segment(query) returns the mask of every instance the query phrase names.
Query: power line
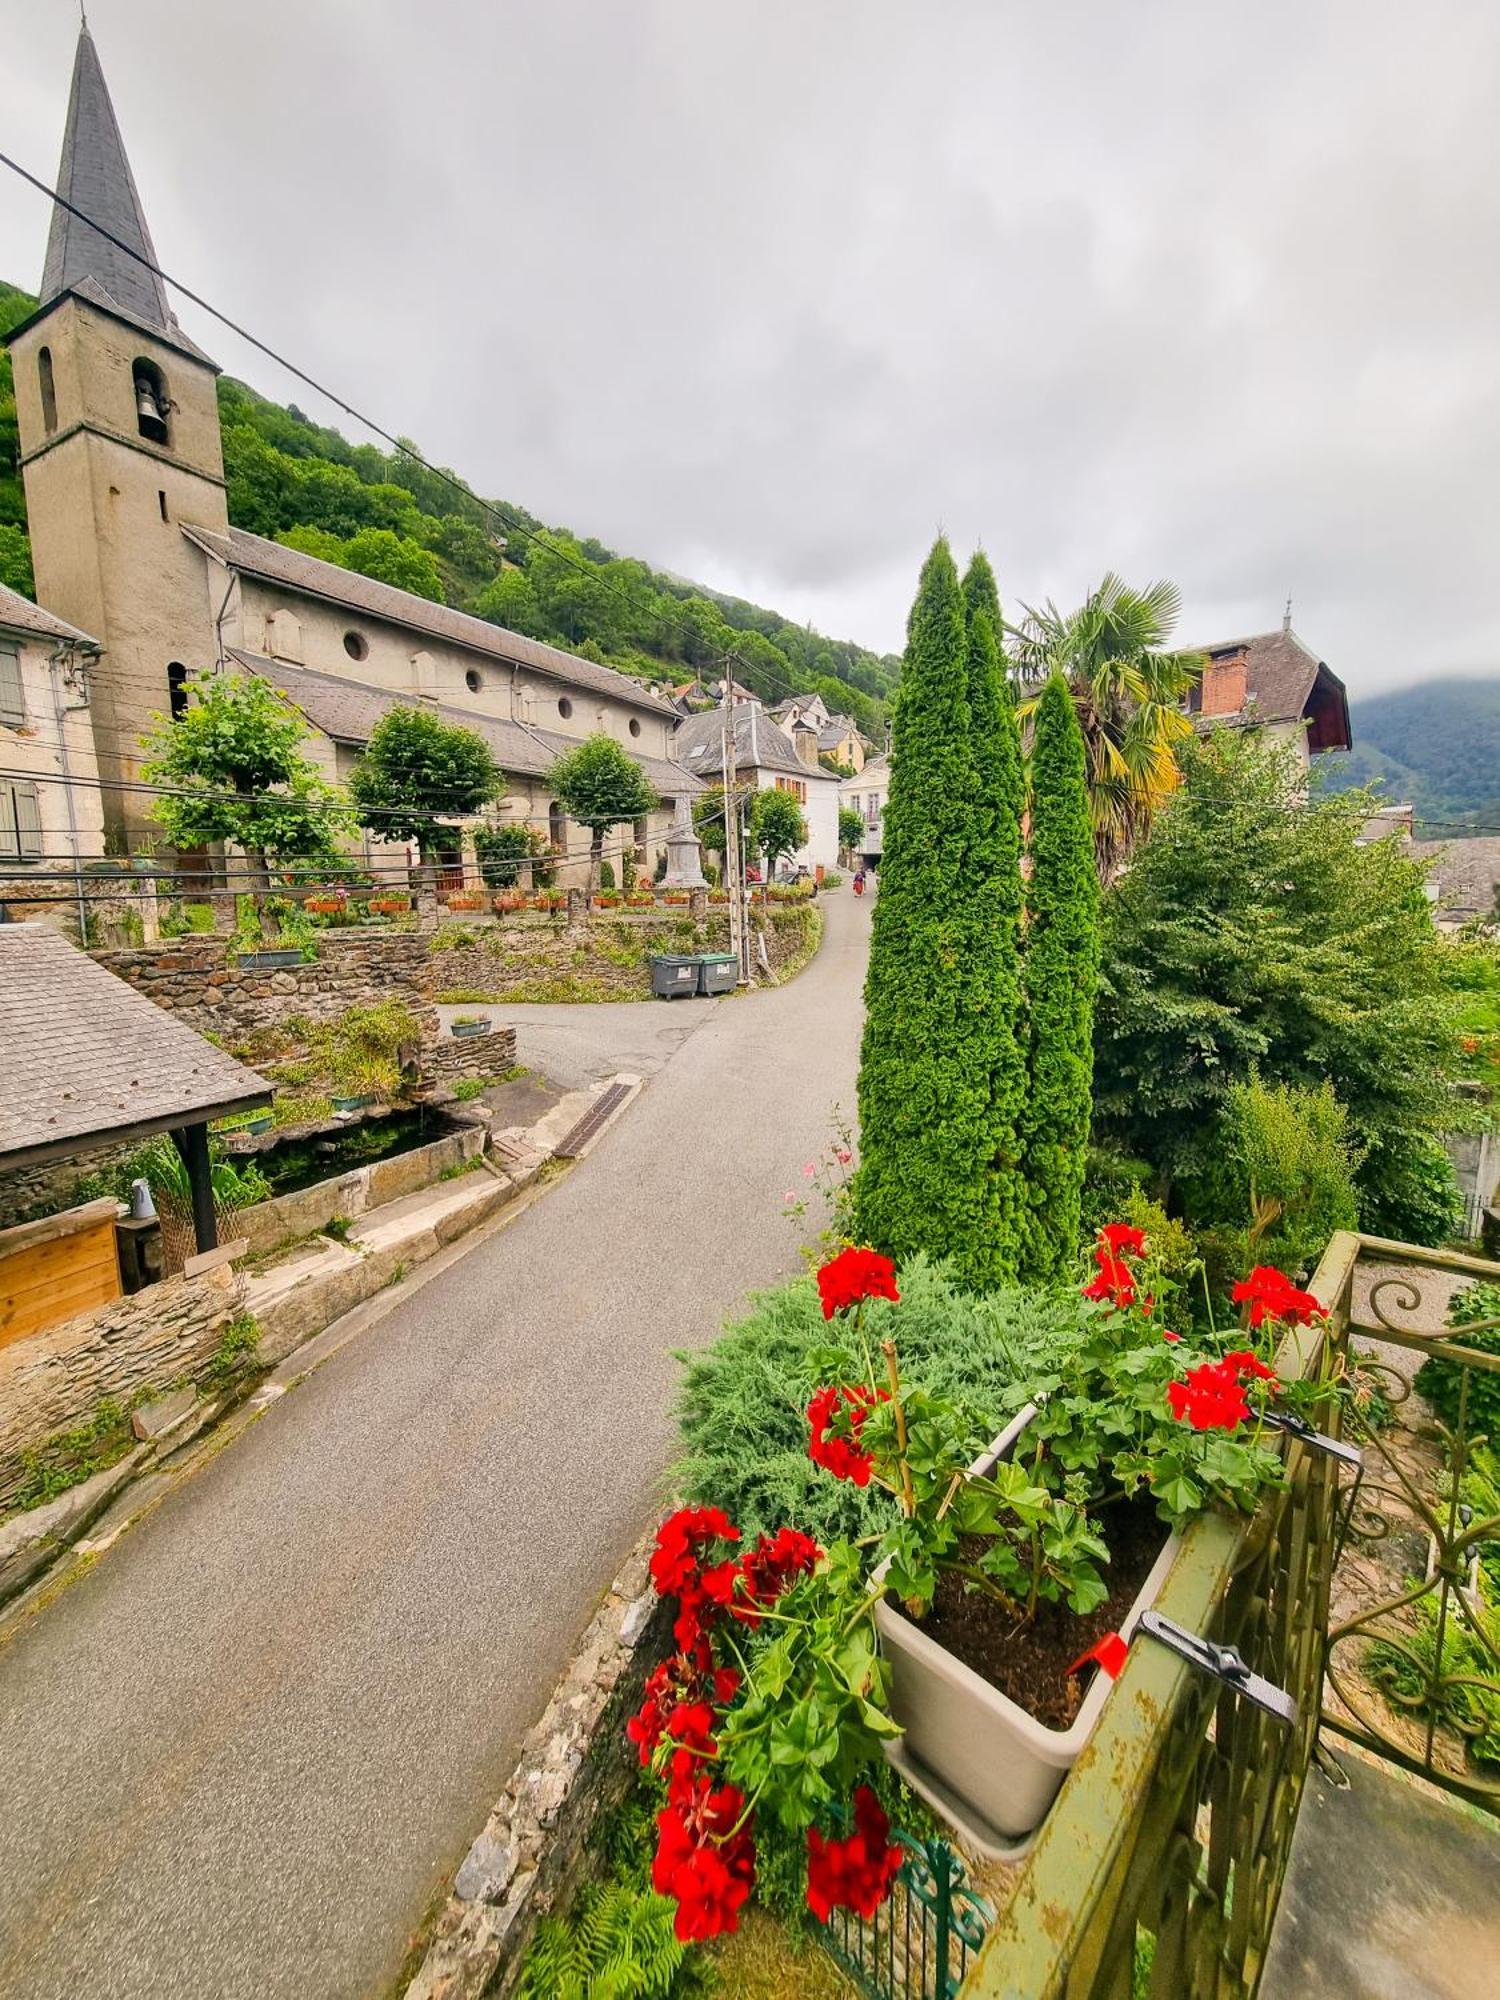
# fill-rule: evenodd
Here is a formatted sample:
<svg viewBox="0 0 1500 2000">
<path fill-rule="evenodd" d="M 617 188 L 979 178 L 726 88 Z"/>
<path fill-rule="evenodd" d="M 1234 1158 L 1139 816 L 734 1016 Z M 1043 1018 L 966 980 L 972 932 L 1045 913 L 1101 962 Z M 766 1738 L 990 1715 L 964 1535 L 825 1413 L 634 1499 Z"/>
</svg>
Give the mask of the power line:
<svg viewBox="0 0 1500 2000">
<path fill-rule="evenodd" d="M 541 531 L 524 527 L 445 468 L 435 466 L 415 449 L 256 335 L 120 237 L 6 153 L 0 151 L 0 162 L 31 186 L 258 351 L 390 446 L 401 457 L 410 460 L 478 507 L 507 533 L 544 549 L 611 592 L 622 602 L 629 602 L 625 592 L 599 567 L 547 538 Z M 808 693 L 757 661 L 753 670 L 789 696 Z M 714 655 L 710 664 L 721 666 L 732 681 L 734 665 L 747 665 L 735 647 Z M 674 606 L 681 603 L 669 591 L 666 595 Z M 852 683 L 845 682 L 852 692 L 865 694 Z"/>
</svg>

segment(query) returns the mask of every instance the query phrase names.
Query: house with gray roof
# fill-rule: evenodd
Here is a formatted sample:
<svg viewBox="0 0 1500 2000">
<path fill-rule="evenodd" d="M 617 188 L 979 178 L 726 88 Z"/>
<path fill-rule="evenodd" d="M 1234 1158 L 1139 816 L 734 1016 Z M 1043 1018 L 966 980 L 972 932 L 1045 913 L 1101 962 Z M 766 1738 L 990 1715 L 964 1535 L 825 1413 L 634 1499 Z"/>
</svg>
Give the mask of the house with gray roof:
<svg viewBox="0 0 1500 2000">
<path fill-rule="evenodd" d="M 838 777 L 817 763 L 815 731 L 805 732 L 810 740 L 804 752 L 756 699 L 685 717 L 678 725 L 675 754 L 685 770 L 709 786 L 722 785 L 726 757 L 726 736 L 731 735 L 732 783 L 757 789 L 779 788 L 797 799 L 807 824 L 808 838 L 791 862 L 791 869 L 803 867 L 813 872 L 838 865 Z"/>
<path fill-rule="evenodd" d="M 1207 662 L 1200 680 L 1188 696 L 1187 709 L 1201 733 L 1214 728 L 1257 729 L 1273 740 L 1294 746 L 1305 764 L 1313 755 L 1351 748 L 1352 739 L 1345 683 L 1292 631 L 1289 616 L 1276 632 L 1184 650 L 1202 652 Z"/>
<path fill-rule="evenodd" d="M 14 591 L 0 585 L 0 889 L 24 895 L 30 881 L 38 876 L 76 871 L 103 851 L 103 808 L 97 782 L 90 705 L 92 675 L 100 650 L 97 640 Z"/>
</svg>

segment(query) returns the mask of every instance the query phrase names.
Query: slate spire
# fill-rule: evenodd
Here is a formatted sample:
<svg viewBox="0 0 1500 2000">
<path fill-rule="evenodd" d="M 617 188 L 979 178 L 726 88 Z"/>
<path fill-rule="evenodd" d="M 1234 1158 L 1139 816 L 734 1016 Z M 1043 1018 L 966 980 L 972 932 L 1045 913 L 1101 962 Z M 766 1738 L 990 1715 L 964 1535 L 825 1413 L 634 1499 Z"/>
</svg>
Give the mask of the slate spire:
<svg viewBox="0 0 1500 2000">
<path fill-rule="evenodd" d="M 93 39 L 84 19 L 78 41 L 57 184 L 58 194 L 154 265 L 157 261 Z M 78 216 L 55 205 L 41 286 L 41 303 L 46 305 L 63 292 L 101 290 L 113 304 L 147 325 L 175 336 L 179 332 L 160 278 Z"/>
</svg>

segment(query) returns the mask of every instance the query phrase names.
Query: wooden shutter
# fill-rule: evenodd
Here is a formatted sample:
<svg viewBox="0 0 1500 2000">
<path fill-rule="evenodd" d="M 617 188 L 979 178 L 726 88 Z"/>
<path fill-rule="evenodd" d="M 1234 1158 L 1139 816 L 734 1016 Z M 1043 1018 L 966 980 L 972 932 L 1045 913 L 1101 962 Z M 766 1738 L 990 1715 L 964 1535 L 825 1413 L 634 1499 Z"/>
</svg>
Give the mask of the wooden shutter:
<svg viewBox="0 0 1500 2000">
<path fill-rule="evenodd" d="M 19 652 L 14 645 L 0 643 L 0 723 L 15 726 L 21 724 L 25 718 Z"/>
<path fill-rule="evenodd" d="M 0 861 L 16 861 L 20 856 L 17 815 L 15 801 L 15 786 L 0 780 Z"/>
<path fill-rule="evenodd" d="M 19 855 L 20 860 L 33 860 L 42 858 L 43 844 L 37 787 L 30 782 L 15 784 L 14 789 L 18 835 Z"/>
</svg>

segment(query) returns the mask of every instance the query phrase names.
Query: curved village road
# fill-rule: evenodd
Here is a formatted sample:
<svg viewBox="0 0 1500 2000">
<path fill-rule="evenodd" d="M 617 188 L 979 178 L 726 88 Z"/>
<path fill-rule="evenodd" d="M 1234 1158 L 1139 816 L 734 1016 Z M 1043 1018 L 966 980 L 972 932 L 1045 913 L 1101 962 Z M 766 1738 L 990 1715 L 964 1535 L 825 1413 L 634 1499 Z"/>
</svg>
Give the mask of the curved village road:
<svg viewBox="0 0 1500 2000">
<path fill-rule="evenodd" d="M 670 1442 L 671 1349 L 708 1340 L 748 1291 L 798 1267 L 796 1230 L 781 1215 L 783 1194 L 829 1137 L 831 1104 L 852 1108 L 869 911 L 846 895 L 828 899 L 826 943 L 811 967 L 789 986 L 708 1007 L 601 1147 L 532 1208 L 355 1339 L 180 1488 L 0 1652 L 0 1992 L 9 2000 L 369 2000 L 390 1990 L 412 1932 L 485 1817 L 576 1636 L 653 1509 Z"/>
</svg>

